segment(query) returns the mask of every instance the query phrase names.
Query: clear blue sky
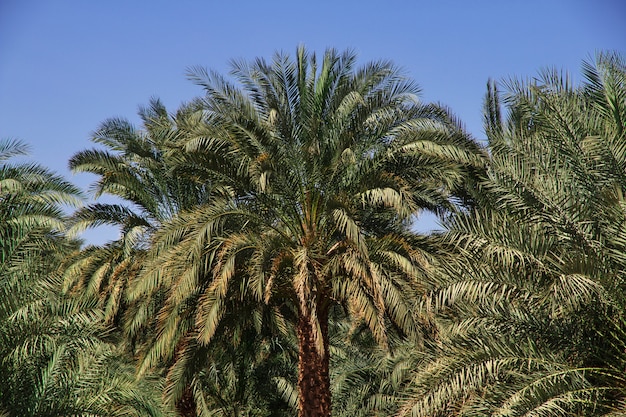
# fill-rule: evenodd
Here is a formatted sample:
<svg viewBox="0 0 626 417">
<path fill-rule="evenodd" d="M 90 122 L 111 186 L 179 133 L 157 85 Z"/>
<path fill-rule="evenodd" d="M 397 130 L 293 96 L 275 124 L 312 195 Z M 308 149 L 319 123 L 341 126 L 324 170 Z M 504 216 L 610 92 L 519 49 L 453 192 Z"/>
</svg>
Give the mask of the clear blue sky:
<svg viewBox="0 0 626 417">
<path fill-rule="evenodd" d="M 591 58 L 597 50 L 617 50 L 626 55 L 626 0 L 430 1 L 311 0 L 307 1 L 191 1 L 128 1 L 0 0 L 0 138 L 19 138 L 32 146 L 31 159 L 51 168 L 85 189 L 94 178 L 87 174 L 72 176 L 67 169 L 67 160 L 77 151 L 92 147 L 89 136 L 106 117 L 121 116 L 137 121 L 136 110 L 154 96 L 160 97 L 170 110 L 203 92 L 184 77 L 187 67 L 199 65 L 226 72 L 230 58 L 270 57 L 277 50 L 293 52 L 299 43 L 320 52 L 329 47 L 356 49 L 362 62 L 374 59 L 391 59 L 423 88 L 422 100 L 447 104 L 476 138 L 483 138 L 481 108 L 487 78 L 530 77 L 546 66 L 566 69 L 577 79 L 582 60 Z M 115 236 L 108 230 L 88 237 L 99 242 Z M 431 228 L 428 218 L 422 227 Z"/>
</svg>

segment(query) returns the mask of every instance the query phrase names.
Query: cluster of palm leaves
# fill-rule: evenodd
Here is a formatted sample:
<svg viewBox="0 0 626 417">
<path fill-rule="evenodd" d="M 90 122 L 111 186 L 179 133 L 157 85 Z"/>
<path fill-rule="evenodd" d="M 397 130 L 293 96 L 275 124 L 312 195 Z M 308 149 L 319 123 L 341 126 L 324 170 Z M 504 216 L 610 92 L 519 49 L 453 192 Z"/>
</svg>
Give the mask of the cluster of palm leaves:
<svg viewBox="0 0 626 417">
<path fill-rule="evenodd" d="M 136 381 L 132 363 L 121 356 L 102 319 L 103 313 L 96 305 L 77 298 L 62 295 L 62 277 L 55 273 L 65 256 L 78 248 L 78 242 L 63 235 L 68 221 L 62 206 L 79 204 L 79 191 L 67 181 L 38 165 L 10 161 L 28 152 L 26 146 L 18 141 L 2 141 L 0 147 L 0 414 L 4 416 L 55 416 L 60 415 L 87 416 L 112 416 L 137 414 L 155 416 L 164 415 L 158 396 L 158 380 Z"/>
<path fill-rule="evenodd" d="M 477 144 L 443 106 L 418 102 L 419 89 L 389 62 L 374 62 L 357 68 L 354 53 L 328 50 L 320 60 L 300 47 L 294 57 L 278 53 L 272 61 L 232 62 L 232 81 L 202 68 L 193 69 L 189 75 L 206 93 L 171 115 L 157 99 L 140 110 L 141 129 L 122 119 L 108 119 L 92 136 L 98 147 L 75 154 L 69 167 L 99 176 L 92 190 L 96 196 L 113 195 L 119 202 L 83 206 L 67 219 L 60 205 L 75 201 L 79 193 L 68 183 L 35 165 L 3 166 L 0 189 L 2 247 L 0 319 L 0 411 L 10 415 L 160 415 L 171 412 L 181 416 L 330 416 L 348 416 L 517 415 L 616 415 L 625 412 L 626 324 L 623 279 L 626 254 L 626 66 L 618 55 L 600 54 L 594 64 L 584 63 L 585 82 L 577 87 L 557 71 L 546 71 L 534 80 L 489 84 L 485 107 L 486 144 Z M 119 226 L 119 238 L 103 245 L 82 246 L 66 235 L 104 224 Z M 423 209 L 439 214 L 446 231 L 421 237 L 411 227 Z M 0 154 L 9 156 L 22 151 L 20 143 L 6 143 Z"/>
<path fill-rule="evenodd" d="M 545 71 L 529 82 L 509 81 L 506 94 L 499 94 L 496 83 L 489 83 L 485 117 L 491 155 L 487 175 L 477 184 L 474 207 L 449 217 L 442 243 L 451 249 L 442 280 L 426 304 L 438 317 L 440 334 L 410 383 L 410 397 L 400 410 L 400 415 L 595 415 L 624 413 L 625 325 L 624 317 L 625 219 L 624 191 L 626 184 L 626 64 L 617 55 L 600 54 L 595 65 L 587 63 L 583 66 L 586 82 L 577 87 L 557 71 Z M 506 111 L 500 109 L 503 98 Z"/>
</svg>

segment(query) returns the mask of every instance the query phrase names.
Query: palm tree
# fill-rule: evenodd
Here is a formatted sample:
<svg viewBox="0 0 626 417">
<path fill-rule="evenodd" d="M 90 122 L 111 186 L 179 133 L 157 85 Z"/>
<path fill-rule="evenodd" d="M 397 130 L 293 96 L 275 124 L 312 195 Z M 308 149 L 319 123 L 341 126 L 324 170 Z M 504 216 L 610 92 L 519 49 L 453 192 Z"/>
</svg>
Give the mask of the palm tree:
<svg viewBox="0 0 626 417">
<path fill-rule="evenodd" d="M 196 180 L 211 190 L 211 201 L 180 213 L 157 232 L 145 265 L 128 293 L 129 301 L 163 300 L 159 310 L 156 337 L 144 360 L 144 369 L 163 361 L 173 365 L 168 377 L 172 401 L 178 401 L 186 394 L 180 378 L 194 379 L 175 364 L 187 363 L 194 350 L 208 346 L 221 334 L 239 341 L 238 322 L 245 315 L 259 330 L 270 320 L 273 328 L 284 328 L 287 322 L 295 326 L 298 343 L 298 411 L 300 416 L 330 416 L 331 409 L 329 366 L 329 314 L 335 305 L 371 330 L 374 340 L 385 346 L 390 327 L 399 329 L 405 337 L 415 338 L 419 331 L 413 312 L 411 297 L 429 266 L 425 256 L 412 246 L 411 222 L 423 207 L 441 212 L 453 206 L 451 199 L 472 164 L 480 165 L 482 158 L 479 146 L 469 138 L 443 107 L 416 101 L 417 87 L 388 62 L 374 62 L 357 69 L 355 53 L 327 50 L 321 62 L 301 46 L 294 58 L 278 53 L 272 61 L 234 62 L 232 72 L 241 87 L 234 85 L 218 74 L 199 69 L 191 71 L 191 78 L 206 89 L 197 125 L 179 146 L 186 164 L 196 167 Z M 148 317 L 149 305 L 139 306 L 130 328 L 139 329 Z"/>
<path fill-rule="evenodd" d="M 26 163 L 14 164 L 6 161 L 11 157 L 25 154 L 27 147 L 19 141 L 1 141 L 0 149 L 0 414 L 8 416 L 50 416 L 63 415 L 88 416 L 134 415 L 160 416 L 164 414 L 151 392 L 158 384 L 148 380 L 136 382 L 128 362 L 121 358 L 115 345 L 106 342 L 107 329 L 102 325 L 102 312 L 94 306 L 63 297 L 59 277 L 55 272 L 63 257 L 79 245 L 63 235 L 67 221 L 62 204 L 77 205 L 80 201 L 80 194 L 76 187 L 39 165 Z"/>
<path fill-rule="evenodd" d="M 419 367 L 400 415 L 517 415 L 601 415 L 612 412 L 624 413 L 624 334 L 625 208 L 623 195 L 626 188 L 626 137 L 623 120 L 626 115 L 626 64 L 617 54 L 600 54 L 594 64 L 583 64 L 586 81 L 578 88 L 558 71 L 545 71 L 532 83 L 510 81 L 508 86 L 506 119 L 501 109 L 495 84 L 489 86 L 486 116 L 486 130 L 492 155 L 487 175 L 480 183 L 480 192 L 475 195 L 476 208 L 450 217 L 449 230 L 441 238 L 453 254 L 445 264 L 448 274 L 431 302 L 440 317 L 439 342 L 432 351 L 433 358 Z"/>
<path fill-rule="evenodd" d="M 120 237 L 101 246 L 91 245 L 76 251 L 66 258 L 63 267 L 65 292 L 97 299 L 106 312 L 106 320 L 121 325 L 121 312 L 125 311 L 123 294 L 128 282 L 138 271 L 151 236 L 160 225 L 181 210 L 202 202 L 204 191 L 202 186 L 189 181 L 184 181 L 185 176 L 173 170 L 171 159 L 177 156 L 168 152 L 170 144 L 175 143 L 184 128 L 185 115 L 193 109 L 193 103 L 182 107 L 176 115 L 170 115 L 159 99 L 152 99 L 147 107 L 140 108 L 139 115 L 143 123 L 142 129 L 135 127 L 128 120 L 117 118 L 106 120 L 94 134 L 91 140 L 105 149 L 90 149 L 79 152 L 71 158 L 69 165 L 74 173 L 87 172 L 100 177 L 91 189 L 97 199 L 105 194 L 117 199 L 112 203 L 95 203 L 81 208 L 74 213 L 72 221 L 72 230 L 76 232 L 104 225 L 119 227 Z"/>
<path fill-rule="evenodd" d="M 73 172 L 87 172 L 99 176 L 92 189 L 97 199 L 106 194 L 117 199 L 115 203 L 95 203 L 77 210 L 70 221 L 75 232 L 105 224 L 119 227 L 119 238 L 101 245 L 90 245 L 76 250 L 65 257 L 60 268 L 64 282 L 64 292 L 85 302 L 96 302 L 104 311 L 104 320 L 113 326 L 116 343 L 132 354 L 141 349 L 145 340 L 153 337 L 153 331 L 146 326 L 142 332 L 133 332 L 129 339 L 123 332 L 125 314 L 133 316 L 137 309 L 136 305 L 127 301 L 125 293 L 128 284 L 141 269 L 152 234 L 179 211 L 202 203 L 208 194 L 206 186 L 193 180 L 195 171 L 202 168 L 193 165 L 192 161 L 181 159 L 177 142 L 187 134 L 188 125 L 193 125 L 195 102 L 185 105 L 171 116 L 160 101 L 152 99 L 148 107 L 140 108 L 141 128 L 135 127 L 128 120 L 118 118 L 106 120 L 94 134 L 92 140 L 105 149 L 92 149 L 79 152 L 69 161 Z M 182 388 L 190 395 L 198 397 L 198 404 L 206 412 L 228 415 L 236 410 L 251 407 L 253 395 L 270 398 L 266 404 L 254 400 L 256 409 L 267 411 L 267 407 L 277 408 L 275 394 L 263 389 L 267 384 L 253 371 L 254 375 L 230 373 L 223 370 L 240 370 L 244 362 L 268 370 L 267 361 L 257 365 L 259 354 L 248 349 L 232 348 L 216 341 L 213 346 L 205 350 L 202 358 L 193 357 L 193 369 L 198 373 L 197 381 Z M 177 403 L 180 412 L 184 414 L 190 401 L 184 400 Z M 210 377 L 219 374 L 219 383 Z"/>
<path fill-rule="evenodd" d="M 2 140 L 0 144 L 0 359 L 0 412 L 15 413 L 20 409 L 21 401 L 27 401 L 28 395 L 17 388 L 22 375 L 15 372 L 15 361 L 10 357 L 14 347 L 19 346 L 18 339 L 21 335 L 21 321 L 14 317 L 18 311 L 33 300 L 35 277 L 49 272 L 55 256 L 64 246 L 64 241 L 59 238 L 59 231 L 64 229 L 64 217 L 59 203 L 75 203 L 79 202 L 77 189 L 44 168 L 35 164 L 17 164 L 9 162 L 11 158 L 26 154 L 28 149 L 22 142 L 14 140 Z M 33 384 L 33 379 L 27 379 L 24 385 Z"/>
</svg>

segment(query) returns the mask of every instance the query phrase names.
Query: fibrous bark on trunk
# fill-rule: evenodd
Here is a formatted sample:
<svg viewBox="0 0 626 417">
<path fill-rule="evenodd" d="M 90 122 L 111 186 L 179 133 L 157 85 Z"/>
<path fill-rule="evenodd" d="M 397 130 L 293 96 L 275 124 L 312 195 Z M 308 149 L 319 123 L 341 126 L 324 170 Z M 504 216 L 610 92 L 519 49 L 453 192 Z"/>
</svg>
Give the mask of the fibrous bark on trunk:
<svg viewBox="0 0 626 417">
<path fill-rule="evenodd" d="M 191 387 L 187 387 L 184 392 L 181 398 L 176 402 L 176 408 L 178 412 L 181 417 L 197 417 L 195 401 Z"/>
<path fill-rule="evenodd" d="M 314 336 L 314 329 L 311 324 L 310 315 L 303 314 L 301 309 L 297 329 L 299 346 L 298 382 L 299 404 L 299 417 L 329 417 L 331 413 L 331 400 L 329 368 L 328 333 L 328 309 L 324 308 L 316 314 L 320 324 L 323 340 L 324 352 L 318 351 Z"/>
</svg>

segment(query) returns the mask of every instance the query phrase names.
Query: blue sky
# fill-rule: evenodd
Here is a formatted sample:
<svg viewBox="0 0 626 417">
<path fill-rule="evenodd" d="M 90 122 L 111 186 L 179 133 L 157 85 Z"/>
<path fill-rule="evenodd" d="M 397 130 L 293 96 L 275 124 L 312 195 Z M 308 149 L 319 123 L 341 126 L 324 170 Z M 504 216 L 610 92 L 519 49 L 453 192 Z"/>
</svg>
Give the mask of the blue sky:
<svg viewBox="0 0 626 417">
<path fill-rule="evenodd" d="M 293 52 L 299 43 L 321 53 L 327 47 L 355 49 L 362 63 L 374 59 L 391 59 L 422 87 L 422 100 L 442 102 L 451 108 L 476 138 L 483 138 L 481 108 L 487 78 L 531 77 L 544 67 L 556 67 L 569 71 L 577 81 L 581 62 L 600 50 L 617 50 L 626 55 L 626 0 L 430 1 L 292 1 L 174 1 L 0 0 L 0 138 L 19 138 L 32 146 L 31 159 L 63 174 L 85 190 L 94 178 L 87 174 L 71 176 L 66 163 L 76 151 L 93 147 L 88 137 L 106 118 L 121 116 L 137 122 L 136 109 L 153 97 L 160 97 L 170 110 L 203 92 L 184 77 L 188 67 L 199 65 L 226 73 L 229 59 L 269 57 L 277 50 Z M 115 237 L 111 230 L 88 234 L 89 239 L 97 243 Z M 432 219 L 425 219 L 423 229 L 432 227 Z"/>
</svg>

